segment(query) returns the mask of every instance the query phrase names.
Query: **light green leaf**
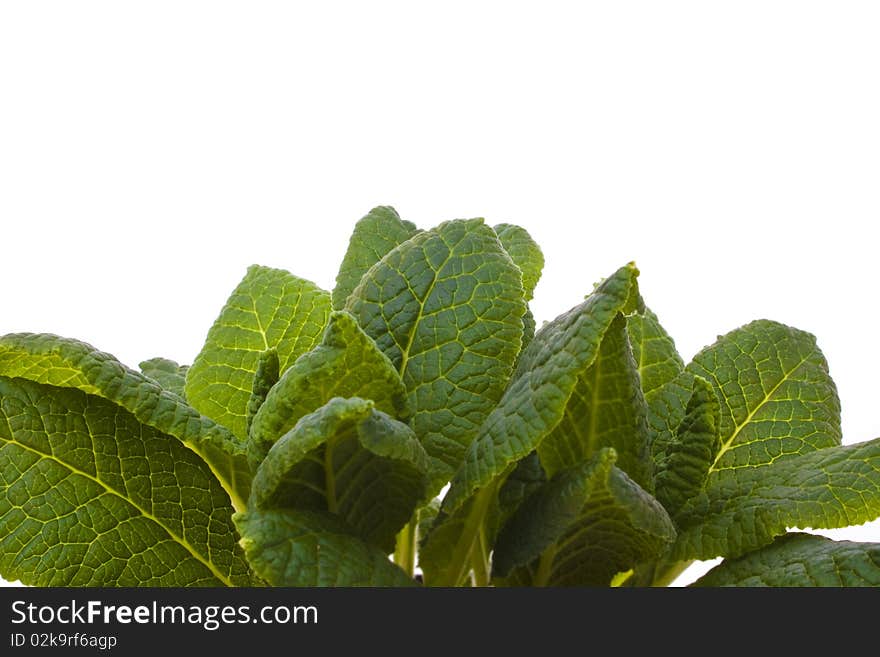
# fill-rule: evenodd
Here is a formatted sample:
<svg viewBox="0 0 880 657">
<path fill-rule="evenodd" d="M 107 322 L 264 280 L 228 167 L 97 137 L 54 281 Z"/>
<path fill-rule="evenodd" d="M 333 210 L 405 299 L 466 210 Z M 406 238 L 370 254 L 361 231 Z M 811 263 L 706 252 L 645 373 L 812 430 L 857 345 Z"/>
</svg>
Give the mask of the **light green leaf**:
<svg viewBox="0 0 880 657">
<path fill-rule="evenodd" d="M 249 449 L 254 463 L 259 463 L 273 444 L 305 415 L 314 411 L 335 397 L 359 397 L 373 401 L 377 409 L 401 420 L 407 420 L 410 414 L 405 388 L 396 369 L 368 335 L 362 331 L 349 313 L 338 311 L 331 314 L 320 345 L 297 360 L 270 391 L 255 418 L 251 428 Z"/>
<path fill-rule="evenodd" d="M 0 376 L 16 377 L 64 388 L 73 388 L 111 401 L 132 414 L 142 424 L 179 439 L 206 461 L 229 494 L 236 508 L 243 508 L 249 492 L 251 474 L 246 458 L 245 445 L 226 429 L 201 415 L 178 396 L 161 388 L 156 382 L 140 373 L 129 369 L 113 357 L 85 343 L 48 334 L 22 334 L 0 336 Z"/>
<path fill-rule="evenodd" d="M 410 428 L 375 409 L 372 400 L 335 398 L 314 412 L 301 418 L 297 425 L 273 445 L 254 478 L 250 505 L 258 509 L 287 508 L 330 511 L 339 515 L 364 539 L 391 552 L 393 548 L 396 534 L 406 524 L 426 493 L 427 456 Z"/>
<path fill-rule="evenodd" d="M 726 560 L 695 582 L 692 586 L 701 587 L 733 586 L 744 587 L 880 587 L 880 544 L 843 541 L 835 541 L 819 536 L 792 532 L 781 537 L 768 546 L 746 554 L 739 558 Z"/>
<path fill-rule="evenodd" d="M 208 334 L 206 342 L 187 374 L 186 395 L 193 407 L 203 414 L 231 429 L 241 439 L 247 438 L 247 410 L 261 353 L 274 348 L 277 352 L 282 373 L 299 357 L 316 345 L 325 326 L 330 309 L 330 295 L 312 283 L 282 270 L 251 265 L 243 279 L 233 292 Z"/>
<path fill-rule="evenodd" d="M 553 586 L 607 586 L 616 573 L 630 569 L 638 563 L 659 556 L 675 537 L 675 527 L 660 503 L 615 466 L 616 455 L 612 448 L 604 448 L 587 462 L 560 472 L 539 490 L 526 499 L 500 533 L 495 547 L 493 574 L 504 577 L 516 568 L 528 566 L 533 576 L 533 584 Z"/>
<path fill-rule="evenodd" d="M 503 249 L 492 230 L 480 219 L 449 221 L 432 230 L 418 234 L 390 252 L 367 272 L 348 300 L 346 307 L 399 370 L 414 411 L 412 426 L 431 458 L 432 493 L 438 491 L 458 466 L 480 424 L 498 402 L 506 386 L 521 345 L 525 307 L 520 272 Z"/>
<path fill-rule="evenodd" d="M 523 286 L 526 301 L 530 301 L 533 297 L 535 287 L 540 279 L 544 264 L 544 256 L 539 246 L 525 229 L 517 225 L 502 223 L 493 227 L 499 241 L 522 273 Z"/>
<path fill-rule="evenodd" d="M 245 585 L 253 584 L 231 521 L 233 509 L 226 494 L 205 463 L 177 439 L 143 423 L 119 405 L 70 387 L 63 388 L 0 376 L 0 576 L 38 586 L 196 586 Z M 60 367 L 50 368 L 44 360 L 42 374 L 60 377 Z"/>
<path fill-rule="evenodd" d="M 280 378 L 280 365 L 277 350 L 271 348 L 261 354 L 258 361 L 253 383 L 252 390 L 247 407 L 246 424 L 249 435 L 256 415 L 264 403 L 270 391 Z"/>
<path fill-rule="evenodd" d="M 139 364 L 139 368 L 144 375 L 154 380 L 163 388 L 179 396 L 185 400 L 185 394 L 184 390 L 186 374 L 190 366 L 186 365 L 180 365 L 174 361 L 164 358 L 158 357 L 144 361 Z"/>
<path fill-rule="evenodd" d="M 350 295 L 357 286 L 366 272 L 389 252 L 419 232 L 418 228 L 411 222 L 402 220 L 393 207 L 379 205 L 358 221 L 351 236 L 348 248 L 340 266 L 332 296 L 332 307 L 336 310 L 342 309 Z"/>
<path fill-rule="evenodd" d="M 713 476 L 707 481 L 706 489 L 686 504 L 675 517 L 680 530 L 671 557 L 677 560 L 713 558 L 717 556 L 736 557 L 767 544 L 790 527 L 829 529 L 864 523 L 880 516 L 880 439 L 853 445 L 831 447 L 775 461 L 761 467 L 738 467 L 734 478 Z"/>
<path fill-rule="evenodd" d="M 694 377 L 694 389 L 687 406 L 686 414 L 676 433 L 676 439 L 668 447 L 662 466 L 656 476 L 656 496 L 674 518 L 684 504 L 698 494 L 705 484 L 709 469 L 715 458 L 720 445 L 718 432 L 720 411 L 719 402 L 711 385 L 702 377 Z"/>
<path fill-rule="evenodd" d="M 318 586 L 325 587 L 355 587 L 414 586 L 414 582 L 379 549 L 366 543 L 355 535 L 337 516 L 324 512 L 293 510 L 251 511 L 234 515 L 235 522 L 242 536 L 241 543 L 254 570 L 270 585 L 292 587 Z"/>
<path fill-rule="evenodd" d="M 603 447 L 614 447 L 617 453 L 617 465 L 645 489 L 653 490 L 653 476 L 645 402 L 640 386 L 639 376 L 628 341 L 625 317 L 620 313 L 612 322 L 601 341 L 595 360 L 580 376 L 565 406 L 563 416 L 557 425 L 537 448 L 543 466 L 550 476 L 563 469 L 582 463 Z"/>
<path fill-rule="evenodd" d="M 636 283 L 637 269 L 631 264 L 620 269 L 599 285 L 584 302 L 542 327 L 528 347 L 520 356 L 515 373 L 501 400 L 481 426 L 476 439 L 472 442 L 445 498 L 440 516 L 423 549 L 421 562 L 428 583 L 456 586 L 466 574 L 466 560 L 493 504 L 499 486 L 517 462 L 539 446 L 564 417 L 566 407 L 581 376 L 597 358 L 601 341 L 618 315 L 631 303 L 631 297 L 637 294 Z"/>
</svg>

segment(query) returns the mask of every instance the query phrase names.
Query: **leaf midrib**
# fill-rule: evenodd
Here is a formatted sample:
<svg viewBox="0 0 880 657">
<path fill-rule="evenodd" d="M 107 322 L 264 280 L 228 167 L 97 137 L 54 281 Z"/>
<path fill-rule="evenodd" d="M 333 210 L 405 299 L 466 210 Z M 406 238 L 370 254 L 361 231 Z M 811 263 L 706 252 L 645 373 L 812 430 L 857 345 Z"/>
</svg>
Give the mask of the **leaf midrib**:
<svg viewBox="0 0 880 657">
<path fill-rule="evenodd" d="M 438 234 L 438 237 L 449 249 L 448 253 L 441 264 L 435 269 L 431 268 L 435 273 L 423 298 L 419 300 L 419 311 L 411 326 L 406 342 L 405 349 L 401 349 L 401 355 L 402 359 L 400 369 L 400 374 L 401 380 L 405 380 L 404 377 L 409 361 L 410 353 L 417 328 L 424 315 L 424 308 L 433 291 L 442 270 L 453 256 L 454 246 L 448 245 Z M 427 262 L 427 255 L 422 244 L 422 252 L 425 254 Z"/>
<path fill-rule="evenodd" d="M 0 440 L 13 444 L 40 457 L 52 460 L 62 467 L 99 485 L 110 494 L 119 498 L 137 510 L 143 516 L 165 531 L 173 540 L 183 547 L 195 558 L 206 567 L 222 582 L 229 587 L 233 586 L 231 580 L 217 569 L 213 563 L 204 557 L 184 538 L 166 526 L 154 515 L 147 511 L 130 499 L 112 488 L 96 477 L 60 459 L 56 455 L 42 452 L 13 438 L 0 438 Z"/>
<path fill-rule="evenodd" d="M 737 425 L 730 438 L 722 443 L 714 460 L 708 471 L 707 476 L 713 472 L 717 471 L 716 467 L 723 455 L 734 446 L 734 442 L 743 428 L 749 425 L 757 413 L 761 409 L 769 402 L 771 398 L 783 384 L 788 381 L 793 374 L 804 365 L 813 354 L 812 350 L 806 354 L 792 369 L 784 373 L 778 382 L 769 390 L 741 424 Z M 713 371 L 710 374 L 720 389 L 720 384 Z"/>
</svg>

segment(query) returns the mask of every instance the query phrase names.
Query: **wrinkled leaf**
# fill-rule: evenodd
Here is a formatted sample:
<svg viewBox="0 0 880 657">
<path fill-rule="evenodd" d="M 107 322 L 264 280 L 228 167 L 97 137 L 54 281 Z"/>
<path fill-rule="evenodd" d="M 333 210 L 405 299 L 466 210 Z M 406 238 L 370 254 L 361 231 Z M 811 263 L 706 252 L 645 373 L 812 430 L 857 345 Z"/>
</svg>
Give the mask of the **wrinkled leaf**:
<svg viewBox="0 0 880 657">
<path fill-rule="evenodd" d="M 419 232 L 416 226 L 408 221 L 402 220 L 394 208 L 387 206 L 379 206 L 373 209 L 356 223 L 348 248 L 340 266 L 332 296 L 332 305 L 335 310 L 342 309 L 351 293 L 357 286 L 366 272 L 389 252 Z"/>
<path fill-rule="evenodd" d="M 352 316 L 345 312 L 332 312 L 320 345 L 302 356 L 287 370 L 276 385 L 271 389 L 256 416 L 251 429 L 249 450 L 255 463 L 259 463 L 273 444 L 305 415 L 314 411 L 335 397 L 359 397 L 373 401 L 377 409 L 404 420 L 410 415 L 405 388 L 396 369 L 370 338 L 360 329 Z"/>
<path fill-rule="evenodd" d="M 231 522 L 232 507 L 226 494 L 205 463 L 177 439 L 147 425 L 120 406 L 102 398 L 79 391 L 0 376 L 0 576 L 37 586 L 215 586 L 250 585 L 252 581 Z"/>
<path fill-rule="evenodd" d="M 313 413 L 305 416 L 272 447 L 254 477 L 250 506 L 261 509 L 286 508 L 329 511 L 340 515 L 360 536 L 390 552 L 393 548 L 396 534 L 409 521 L 419 502 L 424 499 L 427 482 L 427 456 L 410 428 L 375 409 L 372 400 L 334 398 Z"/>
<path fill-rule="evenodd" d="M 185 400 L 185 393 L 184 389 L 186 374 L 189 368 L 188 365 L 180 365 L 174 361 L 166 358 L 158 357 L 144 361 L 139 364 L 139 368 L 143 374 L 157 382 L 162 388 L 179 396 Z"/>
<path fill-rule="evenodd" d="M 337 516 L 324 512 L 293 510 L 252 511 L 236 514 L 234 520 L 242 536 L 241 542 L 248 560 L 256 572 L 270 585 L 291 587 L 324 586 L 350 587 L 411 586 L 416 584 L 378 548 L 368 544 L 356 536 Z"/>
<path fill-rule="evenodd" d="M 244 444 L 223 427 L 202 416 L 178 396 L 161 388 L 156 382 L 140 373 L 129 369 L 113 357 L 85 343 L 48 334 L 10 334 L 0 338 L 0 376 L 18 377 L 63 388 L 72 388 L 110 401 L 131 413 L 142 424 L 177 438 L 205 459 L 226 489 L 237 509 L 243 508 L 250 486 L 251 473 L 246 458 Z"/>
<path fill-rule="evenodd" d="M 536 492 L 526 499 L 500 533 L 495 548 L 493 574 L 504 577 L 516 568 L 529 566 L 535 584 L 554 586 L 607 586 L 616 573 L 630 569 L 639 562 L 657 557 L 674 540 L 675 532 L 672 522 L 660 503 L 615 466 L 616 454 L 612 448 L 605 448 L 587 462 L 559 472 Z"/>
<path fill-rule="evenodd" d="M 302 354 L 313 348 L 321 337 L 330 309 L 330 295 L 312 283 L 282 270 L 251 265 L 244 278 L 232 293 L 209 332 L 205 344 L 187 374 L 186 395 L 192 406 L 208 417 L 227 427 L 241 439 L 247 438 L 247 408 L 261 354 L 270 349 L 276 349 L 282 373 Z"/>
<path fill-rule="evenodd" d="M 696 587 L 723 586 L 754 587 L 880 587 L 880 544 L 843 541 L 835 541 L 816 535 L 793 533 L 779 538 L 770 545 L 735 559 L 727 559 L 691 585 Z"/>
<path fill-rule="evenodd" d="M 432 492 L 437 493 L 458 466 L 482 421 L 496 405 L 506 386 L 521 346 L 525 306 L 520 272 L 504 251 L 492 230 L 480 219 L 449 221 L 430 231 L 419 233 L 384 256 L 382 260 L 369 270 L 349 298 L 346 307 L 399 371 L 414 410 L 412 426 L 431 458 Z"/>
</svg>

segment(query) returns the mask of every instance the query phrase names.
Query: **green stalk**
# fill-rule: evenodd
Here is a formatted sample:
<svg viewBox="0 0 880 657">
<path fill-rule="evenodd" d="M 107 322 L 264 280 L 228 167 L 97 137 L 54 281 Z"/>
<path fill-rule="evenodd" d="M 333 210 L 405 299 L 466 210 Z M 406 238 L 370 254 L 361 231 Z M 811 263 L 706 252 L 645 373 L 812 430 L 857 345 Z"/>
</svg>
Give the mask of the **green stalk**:
<svg viewBox="0 0 880 657">
<path fill-rule="evenodd" d="M 692 564 L 694 560 L 687 560 L 671 563 L 665 563 L 659 568 L 655 572 L 651 586 L 656 587 L 664 587 L 668 586 Z"/>
<path fill-rule="evenodd" d="M 394 562 L 404 570 L 409 577 L 414 577 L 418 538 L 418 527 L 419 511 L 416 510 L 412 518 L 397 535 L 394 556 Z"/>
<path fill-rule="evenodd" d="M 542 587 L 546 586 L 552 572 L 552 568 L 555 558 L 558 546 L 554 543 L 543 552 L 540 557 L 537 570 L 532 583 L 536 587 Z"/>
<path fill-rule="evenodd" d="M 430 586 L 451 587 L 461 585 L 471 567 L 471 554 L 492 500 L 496 492 L 497 480 L 486 486 L 474 495 L 472 500 L 458 540 L 452 549 L 448 566 L 443 571 L 436 580 L 430 582 Z"/>
<path fill-rule="evenodd" d="M 491 577 L 489 559 L 489 548 L 485 528 L 485 522 L 480 527 L 471 555 L 471 562 L 473 577 L 473 585 L 476 587 L 483 587 L 488 586 Z"/>
</svg>

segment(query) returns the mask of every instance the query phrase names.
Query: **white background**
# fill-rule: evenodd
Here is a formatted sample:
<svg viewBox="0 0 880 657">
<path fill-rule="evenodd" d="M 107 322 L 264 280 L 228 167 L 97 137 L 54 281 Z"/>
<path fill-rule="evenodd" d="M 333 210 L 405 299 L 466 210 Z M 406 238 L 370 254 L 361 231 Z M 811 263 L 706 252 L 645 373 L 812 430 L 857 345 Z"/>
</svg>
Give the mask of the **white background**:
<svg viewBox="0 0 880 657">
<path fill-rule="evenodd" d="M 846 443 L 880 436 L 876 232 L 880 211 L 880 8 L 873 2 L 443 2 L 203 3 L 151 2 L 8 2 L 0 5 L 0 332 L 46 331 L 86 340 L 131 365 L 158 354 L 191 363 L 225 298 L 251 263 L 282 267 L 330 288 L 354 222 L 376 204 L 389 204 L 423 228 L 450 218 L 477 216 L 524 225 L 543 246 L 548 263 L 533 306 L 540 322 L 576 304 L 596 281 L 632 259 L 640 266 L 642 292 L 688 357 L 723 333 L 754 318 L 769 317 L 816 333 L 840 390 Z M 829 534 L 880 542 L 880 523 Z"/>
</svg>

